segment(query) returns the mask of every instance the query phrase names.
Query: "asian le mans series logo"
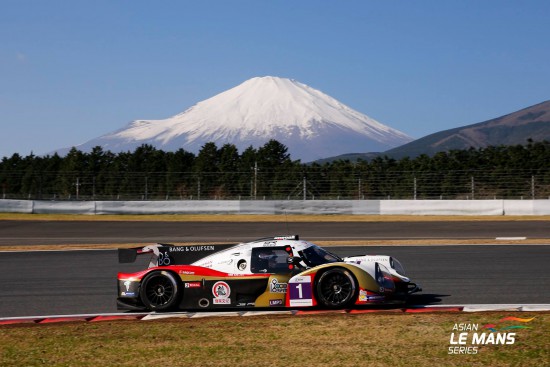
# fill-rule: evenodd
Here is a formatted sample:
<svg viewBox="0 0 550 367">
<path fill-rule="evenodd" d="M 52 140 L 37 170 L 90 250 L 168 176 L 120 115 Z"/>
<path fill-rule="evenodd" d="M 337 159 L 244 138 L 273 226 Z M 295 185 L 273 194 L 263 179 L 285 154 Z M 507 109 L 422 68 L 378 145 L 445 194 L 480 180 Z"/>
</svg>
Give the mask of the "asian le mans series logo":
<svg viewBox="0 0 550 367">
<path fill-rule="evenodd" d="M 451 331 L 448 350 L 448 354 L 477 354 L 479 351 L 479 346 L 494 345 L 513 345 L 516 340 L 518 329 L 530 329 L 529 323 L 536 318 L 520 318 L 511 316 L 502 318 L 497 322 L 483 325 L 472 323 L 455 323 Z M 514 321 L 514 325 L 509 323 Z"/>
</svg>

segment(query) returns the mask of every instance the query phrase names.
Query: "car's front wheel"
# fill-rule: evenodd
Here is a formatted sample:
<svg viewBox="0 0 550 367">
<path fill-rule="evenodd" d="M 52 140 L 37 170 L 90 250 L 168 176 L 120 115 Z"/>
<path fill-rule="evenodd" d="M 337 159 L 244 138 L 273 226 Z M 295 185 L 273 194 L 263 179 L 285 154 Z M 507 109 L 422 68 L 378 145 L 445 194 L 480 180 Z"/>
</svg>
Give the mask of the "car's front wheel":
<svg viewBox="0 0 550 367">
<path fill-rule="evenodd" d="M 146 308 L 153 311 L 168 311 L 173 309 L 177 306 L 181 293 L 181 288 L 180 283 L 173 273 L 165 271 L 157 271 L 149 273 L 142 281 L 141 286 L 140 297 Z"/>
<path fill-rule="evenodd" d="M 343 308 L 353 304 L 357 296 L 357 289 L 355 277 L 353 275 L 349 270 L 341 268 L 333 268 L 322 273 L 317 280 L 316 289 L 316 294 L 319 304 L 325 307 L 332 308 Z"/>
</svg>

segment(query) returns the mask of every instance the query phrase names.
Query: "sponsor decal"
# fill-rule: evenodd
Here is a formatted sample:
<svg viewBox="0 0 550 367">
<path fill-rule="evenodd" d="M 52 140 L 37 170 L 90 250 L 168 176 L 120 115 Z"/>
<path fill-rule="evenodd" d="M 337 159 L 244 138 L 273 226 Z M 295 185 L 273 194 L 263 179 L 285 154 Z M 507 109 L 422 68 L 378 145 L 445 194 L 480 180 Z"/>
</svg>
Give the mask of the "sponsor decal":
<svg viewBox="0 0 550 367">
<path fill-rule="evenodd" d="M 171 264 L 171 259 L 170 257 L 167 253 L 161 252 L 159 254 L 158 261 L 157 259 L 158 266 L 167 266 Z"/>
<path fill-rule="evenodd" d="M 240 271 L 244 271 L 246 269 L 247 265 L 247 261 L 243 259 L 241 259 L 237 264 L 237 266 Z"/>
<path fill-rule="evenodd" d="M 227 260 L 220 261 L 216 264 L 219 265 L 229 265 L 233 263 L 233 259 L 229 259 Z"/>
<path fill-rule="evenodd" d="M 127 280 L 123 283 L 126 288 L 126 292 L 128 292 L 131 284 L 132 282 L 129 280 Z"/>
<path fill-rule="evenodd" d="M 245 274 L 233 273 L 229 273 L 226 275 L 233 277 L 248 277 L 252 275 L 249 274 Z"/>
<path fill-rule="evenodd" d="M 387 262 L 389 261 L 387 257 L 367 257 L 369 256 L 361 258 L 361 261 L 372 262 Z"/>
<path fill-rule="evenodd" d="M 367 301 L 375 302 L 376 301 L 383 301 L 385 300 L 385 296 L 381 295 L 368 295 L 367 297 Z"/>
<path fill-rule="evenodd" d="M 270 292 L 273 293 L 286 293 L 288 284 L 286 283 L 279 283 L 278 279 L 277 278 L 273 278 L 270 284 Z"/>
<path fill-rule="evenodd" d="M 236 307 L 254 307 L 255 305 L 255 303 L 253 302 L 240 302 L 242 303 L 237 303 Z"/>
<path fill-rule="evenodd" d="M 197 265 L 203 267 L 208 268 L 212 268 L 212 264 L 213 265 L 211 260 L 207 261 L 205 261 L 197 263 Z"/>
<path fill-rule="evenodd" d="M 274 237 L 274 240 L 295 240 L 296 238 L 296 236 L 294 235 L 291 235 L 287 236 L 278 236 Z"/>
<path fill-rule="evenodd" d="M 269 306 L 282 306 L 283 304 L 283 300 L 281 299 L 271 299 L 273 300 L 269 300 Z"/>
<path fill-rule="evenodd" d="M 277 244 L 277 242 L 275 241 L 267 241 L 263 243 L 263 246 L 266 247 L 276 246 Z"/>
<path fill-rule="evenodd" d="M 359 293 L 359 302 L 376 302 L 385 300 L 385 296 L 381 295 L 361 289 Z"/>
<path fill-rule="evenodd" d="M 312 289 L 311 281 L 311 277 L 309 276 L 301 276 L 293 278 L 289 284 L 289 302 L 291 307 L 313 306 Z"/>
<path fill-rule="evenodd" d="M 313 306 L 313 302 L 312 299 L 294 299 L 290 300 L 290 306 L 293 307 L 304 307 Z"/>
<path fill-rule="evenodd" d="M 218 281 L 213 285 L 212 289 L 212 293 L 214 297 L 213 302 L 213 304 L 230 304 L 230 293 L 231 291 L 229 286 L 226 282 L 222 281 Z"/>
<path fill-rule="evenodd" d="M 120 295 L 123 296 L 128 297 L 132 297 L 136 296 L 136 295 L 135 291 L 130 291 L 134 282 L 130 280 L 127 280 L 123 282 L 124 288 L 125 286 L 125 291 L 121 291 Z"/>
<path fill-rule="evenodd" d="M 536 318 L 503 317 L 497 322 L 484 325 L 469 323 L 455 323 L 451 331 L 450 336 L 448 350 L 448 354 L 478 354 L 479 350 L 479 346 L 496 345 L 512 345 L 515 343 L 517 334 L 515 331 L 519 329 L 530 329 L 529 323 Z M 512 326 L 509 322 L 513 322 Z M 514 332 L 509 331 L 514 330 Z"/>
<path fill-rule="evenodd" d="M 201 282 L 186 282 L 184 286 L 186 288 L 200 288 L 201 286 Z"/>
<path fill-rule="evenodd" d="M 170 246 L 169 251 L 174 252 L 188 252 L 209 251 L 213 251 L 215 250 L 215 246 L 202 245 L 200 246 L 177 246 L 171 247 Z"/>
<path fill-rule="evenodd" d="M 183 270 L 181 270 L 177 273 L 181 274 L 190 275 L 194 275 L 195 273 L 195 272 Z"/>
</svg>

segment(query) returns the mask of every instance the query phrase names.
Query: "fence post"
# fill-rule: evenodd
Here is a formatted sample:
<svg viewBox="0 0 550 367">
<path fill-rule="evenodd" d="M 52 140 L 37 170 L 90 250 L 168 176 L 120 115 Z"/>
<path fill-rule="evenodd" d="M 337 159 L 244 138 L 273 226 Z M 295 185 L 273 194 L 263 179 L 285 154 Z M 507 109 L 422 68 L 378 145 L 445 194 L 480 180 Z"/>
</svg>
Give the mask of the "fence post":
<svg viewBox="0 0 550 367">
<path fill-rule="evenodd" d="M 42 198 L 42 174 L 40 171 L 39 178 L 39 184 L 38 199 L 41 200 Z"/>
<path fill-rule="evenodd" d="M 303 178 L 303 200 L 305 201 L 307 198 L 307 183 L 305 175 Z"/>
<path fill-rule="evenodd" d="M 147 200 L 148 200 L 148 178 L 149 177 L 145 176 L 145 188 L 144 199 Z"/>
<path fill-rule="evenodd" d="M 534 201 L 535 198 L 535 177 L 533 174 L 531 177 L 531 196 Z"/>
<path fill-rule="evenodd" d="M 201 181 L 199 176 L 198 179 L 197 194 L 197 200 L 200 200 L 201 186 Z"/>
<path fill-rule="evenodd" d="M 417 179 L 415 176 L 413 180 L 414 191 L 413 196 L 414 200 L 418 199 L 417 198 Z"/>
<path fill-rule="evenodd" d="M 471 196 L 473 201 L 475 198 L 475 183 L 474 178 L 475 177 L 471 176 Z"/>
<path fill-rule="evenodd" d="M 257 198 L 257 182 L 258 168 L 257 161 L 255 161 L 254 166 L 254 174 L 253 191 L 253 199 L 256 200 Z"/>
<path fill-rule="evenodd" d="M 79 200 L 79 190 L 80 184 L 79 177 L 77 177 L 76 180 L 76 200 Z"/>
</svg>

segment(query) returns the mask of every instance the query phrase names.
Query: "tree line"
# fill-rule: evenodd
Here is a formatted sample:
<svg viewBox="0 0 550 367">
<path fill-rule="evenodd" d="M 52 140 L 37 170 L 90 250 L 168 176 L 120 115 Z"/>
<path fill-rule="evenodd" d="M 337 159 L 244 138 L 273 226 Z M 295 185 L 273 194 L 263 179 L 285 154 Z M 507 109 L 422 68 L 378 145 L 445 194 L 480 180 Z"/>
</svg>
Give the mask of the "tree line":
<svg viewBox="0 0 550 367">
<path fill-rule="evenodd" d="M 394 159 L 386 156 L 379 156 L 370 160 L 339 160 L 323 163 L 305 163 L 292 159 L 286 146 L 274 139 L 259 148 L 250 147 L 241 152 L 231 143 L 219 147 L 214 143 L 206 143 L 196 155 L 181 149 L 174 152 L 166 152 L 145 144 L 131 152 L 113 153 L 98 146 L 85 153 L 74 148 L 65 156 L 54 155 L 38 156 L 31 154 L 24 157 L 16 153 L 0 161 L 0 178 L 1 198 L 57 200 L 118 200 L 259 199 L 377 199 L 384 198 L 407 199 L 548 198 L 550 194 L 550 143 L 529 141 L 526 145 L 502 146 L 444 152 L 432 156 L 422 155 L 415 158 Z"/>
</svg>

